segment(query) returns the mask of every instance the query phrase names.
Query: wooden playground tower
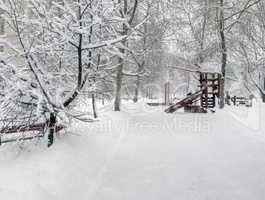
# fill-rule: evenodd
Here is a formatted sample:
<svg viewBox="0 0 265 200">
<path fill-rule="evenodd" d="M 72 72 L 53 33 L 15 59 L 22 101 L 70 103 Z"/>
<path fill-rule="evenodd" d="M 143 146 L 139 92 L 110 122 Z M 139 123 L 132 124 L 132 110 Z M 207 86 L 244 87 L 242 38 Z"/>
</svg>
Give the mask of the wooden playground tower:
<svg viewBox="0 0 265 200">
<path fill-rule="evenodd" d="M 202 91 L 200 98 L 201 107 L 205 109 L 211 108 L 215 108 L 216 104 L 216 97 L 219 98 L 220 79 L 222 77 L 217 73 L 200 73 L 200 86 L 199 86 Z"/>
<path fill-rule="evenodd" d="M 172 113 L 176 111 L 181 108 L 185 108 L 184 109 L 185 112 L 198 113 L 207 113 L 207 109 L 211 109 L 215 108 L 216 104 L 216 99 L 219 98 L 220 89 L 220 85 L 221 75 L 218 73 L 202 72 L 198 72 L 199 76 L 199 90 L 196 92 L 192 94 L 192 93 L 187 94 L 187 97 L 176 103 L 175 103 L 165 110 L 165 112 L 170 113 Z"/>
</svg>

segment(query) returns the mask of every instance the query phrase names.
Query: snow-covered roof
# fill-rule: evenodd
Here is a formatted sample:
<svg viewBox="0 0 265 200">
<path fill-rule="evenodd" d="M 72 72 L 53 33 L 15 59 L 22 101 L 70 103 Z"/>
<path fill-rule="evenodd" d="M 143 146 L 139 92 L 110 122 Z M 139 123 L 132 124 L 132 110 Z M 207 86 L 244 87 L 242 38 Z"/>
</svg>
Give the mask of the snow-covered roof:
<svg viewBox="0 0 265 200">
<path fill-rule="evenodd" d="M 198 71 L 202 72 L 217 73 L 221 73 L 221 64 L 217 62 L 213 62 L 209 61 L 211 62 L 206 62 L 199 64 L 197 64 L 198 68 Z"/>
<path fill-rule="evenodd" d="M 184 63 L 178 63 L 178 65 L 171 67 L 174 68 L 185 71 L 196 72 L 213 73 L 221 73 L 221 64 L 216 62 L 206 62 L 198 64 Z"/>
</svg>

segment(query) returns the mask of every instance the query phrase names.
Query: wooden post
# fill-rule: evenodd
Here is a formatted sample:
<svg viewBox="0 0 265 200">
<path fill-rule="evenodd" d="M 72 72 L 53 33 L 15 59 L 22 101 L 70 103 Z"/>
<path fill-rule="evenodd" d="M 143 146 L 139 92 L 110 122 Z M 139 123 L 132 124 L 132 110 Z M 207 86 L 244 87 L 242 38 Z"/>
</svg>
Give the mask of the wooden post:
<svg viewBox="0 0 265 200">
<path fill-rule="evenodd" d="M 207 77 L 206 73 L 201 73 L 200 76 L 200 88 L 203 89 L 201 96 L 201 107 L 206 108 L 207 108 L 207 92 L 208 94 L 207 87 Z"/>
<path fill-rule="evenodd" d="M 230 99 L 232 100 L 234 107 L 236 104 L 236 96 L 235 96 Z"/>
<path fill-rule="evenodd" d="M 168 81 L 165 85 L 164 97 L 165 103 L 164 101 L 165 105 L 169 105 L 170 101 L 169 97 L 170 99 L 170 84 Z"/>
<path fill-rule="evenodd" d="M 48 139 L 48 147 L 49 147 L 53 144 L 54 140 L 54 136 L 56 121 L 56 117 L 55 113 L 50 113 L 50 117 L 48 125 L 49 130 Z"/>
<path fill-rule="evenodd" d="M 153 93 L 152 88 L 148 88 L 148 91 L 149 99 L 153 99 Z"/>
<path fill-rule="evenodd" d="M 203 76 L 201 72 L 200 75 L 200 80 L 199 78 L 200 84 L 200 88 L 202 91 L 203 85 Z M 200 98 L 200 102 L 202 108 L 203 106 L 203 94 L 201 94 Z"/>
<path fill-rule="evenodd" d="M 231 98 L 228 91 L 226 91 L 226 96 L 225 100 L 226 98 L 226 103 L 227 105 L 231 105 L 231 101 L 230 103 Z"/>
<path fill-rule="evenodd" d="M 220 99 L 222 94 L 222 90 L 221 92 L 222 88 L 221 87 L 223 86 L 221 86 L 223 82 L 222 81 L 222 75 L 220 74 L 218 74 L 218 94 L 219 102 L 218 102 L 220 106 Z"/>
<path fill-rule="evenodd" d="M 102 105 L 105 105 L 105 99 L 103 94 L 102 99 Z"/>
<path fill-rule="evenodd" d="M 212 107 L 214 108 L 216 104 L 215 100 L 216 100 L 215 92 L 216 88 L 216 77 L 217 79 L 216 74 L 215 72 L 213 75 L 212 73 L 212 82 L 209 84 L 211 84 L 212 92 L 211 90 L 212 94 L 212 96 L 211 94 L 213 103 Z"/>
<path fill-rule="evenodd" d="M 209 107 L 208 98 L 209 100 L 208 95 L 208 75 L 206 72 L 205 77 L 205 81 L 206 85 L 204 86 L 206 86 L 205 93 L 205 99 L 206 107 L 207 109 Z"/>
<path fill-rule="evenodd" d="M 97 116 L 96 107 L 96 94 L 94 93 L 92 93 L 92 107 L 94 119 L 95 118 L 99 117 Z"/>
<path fill-rule="evenodd" d="M 150 99 L 150 88 L 148 86 L 146 89 L 146 98 L 149 99 Z"/>
</svg>

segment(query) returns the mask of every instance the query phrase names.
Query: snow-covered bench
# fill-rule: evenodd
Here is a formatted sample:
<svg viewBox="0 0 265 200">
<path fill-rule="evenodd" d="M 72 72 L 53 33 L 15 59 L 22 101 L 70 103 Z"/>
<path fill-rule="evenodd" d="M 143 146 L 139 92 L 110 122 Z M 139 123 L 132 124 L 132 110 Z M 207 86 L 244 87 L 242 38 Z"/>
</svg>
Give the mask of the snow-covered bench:
<svg viewBox="0 0 265 200">
<path fill-rule="evenodd" d="M 34 138 L 39 138 L 44 136 L 46 127 L 47 127 L 47 123 L 34 123 L 36 124 L 32 124 L 26 125 L 27 124 L 15 125 L 7 125 L 0 128 L 0 145 L 4 143 L 19 141 L 26 140 L 30 140 Z M 65 127 L 62 125 L 56 125 L 55 128 L 55 132 L 58 132 L 64 129 Z"/>
<path fill-rule="evenodd" d="M 237 106 L 242 105 L 246 105 L 244 106 L 251 107 L 252 105 L 252 100 L 251 98 L 241 97 L 239 97 L 235 96 L 231 98 L 231 100 L 233 103 L 233 105 Z"/>
</svg>

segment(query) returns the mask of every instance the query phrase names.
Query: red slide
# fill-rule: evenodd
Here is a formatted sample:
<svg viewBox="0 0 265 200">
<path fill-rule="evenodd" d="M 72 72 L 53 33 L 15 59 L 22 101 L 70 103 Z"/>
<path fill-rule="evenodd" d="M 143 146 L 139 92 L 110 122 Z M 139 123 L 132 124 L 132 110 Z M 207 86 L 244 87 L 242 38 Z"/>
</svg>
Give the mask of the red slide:
<svg viewBox="0 0 265 200">
<path fill-rule="evenodd" d="M 164 111 L 167 113 L 172 113 L 183 107 L 188 104 L 190 104 L 199 97 L 200 97 L 203 92 L 203 90 L 199 90 L 201 91 L 198 91 L 188 96 L 182 100 L 171 106 Z"/>
</svg>

